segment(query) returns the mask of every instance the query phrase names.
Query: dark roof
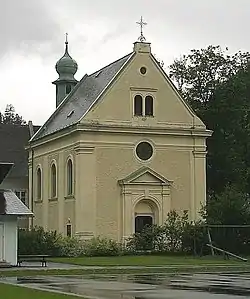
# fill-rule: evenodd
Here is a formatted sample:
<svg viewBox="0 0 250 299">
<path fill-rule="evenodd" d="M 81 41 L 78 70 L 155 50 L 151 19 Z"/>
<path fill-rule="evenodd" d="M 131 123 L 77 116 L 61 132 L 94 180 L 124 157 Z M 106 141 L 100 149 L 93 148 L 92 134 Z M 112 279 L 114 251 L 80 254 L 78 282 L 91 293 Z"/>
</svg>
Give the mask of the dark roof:
<svg viewBox="0 0 250 299">
<path fill-rule="evenodd" d="M 13 163 L 14 165 L 10 171 L 8 177 L 23 177 L 28 175 L 28 153 L 25 149 L 31 136 L 30 137 L 29 126 L 27 125 L 18 125 L 4 124 L 0 124 L 0 162 Z M 39 126 L 33 126 L 35 133 L 39 128 Z"/>
<path fill-rule="evenodd" d="M 72 91 L 62 102 L 51 116 L 32 139 L 32 140 L 36 140 L 55 132 L 74 124 L 78 123 L 92 105 L 97 101 L 99 96 L 118 74 L 122 68 L 130 59 L 134 55 L 131 53 L 116 61 L 90 75 L 85 75 Z"/>
<path fill-rule="evenodd" d="M 10 171 L 13 166 L 13 163 L 0 163 L 0 185 Z"/>
</svg>

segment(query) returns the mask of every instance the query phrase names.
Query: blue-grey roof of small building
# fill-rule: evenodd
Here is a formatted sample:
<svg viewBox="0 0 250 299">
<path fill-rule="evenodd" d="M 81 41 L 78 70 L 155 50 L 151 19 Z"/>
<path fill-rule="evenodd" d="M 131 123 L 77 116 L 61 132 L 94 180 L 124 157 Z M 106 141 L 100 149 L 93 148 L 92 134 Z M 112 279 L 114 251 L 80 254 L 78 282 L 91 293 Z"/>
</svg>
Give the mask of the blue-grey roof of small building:
<svg viewBox="0 0 250 299">
<path fill-rule="evenodd" d="M 16 195 L 13 191 L 9 190 L 0 190 L 0 215 L 10 215 L 23 216 L 27 215 L 28 216 L 32 216 L 33 214 L 27 207 Z"/>
<path fill-rule="evenodd" d="M 51 134 L 74 124 L 78 123 L 88 110 L 96 101 L 100 95 L 108 85 L 116 76 L 125 64 L 129 61 L 133 54 L 132 52 L 116 61 L 90 75 L 85 75 L 67 97 L 66 97 L 47 121 L 33 137 L 31 140 L 36 140 Z"/>
</svg>

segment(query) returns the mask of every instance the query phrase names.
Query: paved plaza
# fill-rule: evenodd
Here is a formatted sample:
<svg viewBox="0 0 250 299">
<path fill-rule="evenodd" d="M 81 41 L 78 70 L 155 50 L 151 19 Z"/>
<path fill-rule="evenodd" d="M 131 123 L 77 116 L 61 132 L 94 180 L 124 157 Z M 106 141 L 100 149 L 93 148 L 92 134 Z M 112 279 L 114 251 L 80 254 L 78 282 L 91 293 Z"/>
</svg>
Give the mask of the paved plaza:
<svg viewBox="0 0 250 299">
<path fill-rule="evenodd" d="M 225 274 L 221 275 L 215 274 L 194 274 L 172 275 L 161 274 L 135 275 L 107 275 L 100 274 L 96 275 L 70 276 L 54 276 L 18 277 L 1 278 L 3 282 L 43 290 L 59 292 L 70 294 L 74 294 L 84 298 L 117 299 L 178 299 L 211 299 L 209 298 L 228 299 L 233 298 L 235 299 L 250 298 L 250 274 Z"/>
</svg>

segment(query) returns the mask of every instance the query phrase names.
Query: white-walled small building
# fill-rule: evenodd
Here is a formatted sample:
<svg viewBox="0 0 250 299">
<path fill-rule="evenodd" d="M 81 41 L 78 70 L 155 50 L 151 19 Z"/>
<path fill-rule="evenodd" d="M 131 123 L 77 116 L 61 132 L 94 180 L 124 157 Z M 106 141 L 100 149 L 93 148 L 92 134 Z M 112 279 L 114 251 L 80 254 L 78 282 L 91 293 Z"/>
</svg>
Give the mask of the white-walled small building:
<svg viewBox="0 0 250 299">
<path fill-rule="evenodd" d="M 17 196 L 13 191 L 9 190 L 0 189 L 0 265 L 8 264 L 13 266 L 17 265 L 18 238 L 18 217 L 25 216 L 29 217 L 33 215 L 32 213 L 26 206 Z M 0 163 L 0 184 L 9 172 L 13 165 L 12 163 Z"/>
</svg>

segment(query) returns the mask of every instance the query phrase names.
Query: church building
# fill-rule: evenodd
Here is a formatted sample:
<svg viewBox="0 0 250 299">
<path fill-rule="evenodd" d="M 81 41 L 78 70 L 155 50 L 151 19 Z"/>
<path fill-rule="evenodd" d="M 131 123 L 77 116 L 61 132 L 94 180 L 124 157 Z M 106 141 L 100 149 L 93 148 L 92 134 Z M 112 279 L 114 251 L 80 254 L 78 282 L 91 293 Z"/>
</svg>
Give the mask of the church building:
<svg viewBox="0 0 250 299">
<path fill-rule="evenodd" d="M 79 82 L 74 77 L 78 66 L 69 53 L 67 39 L 63 57 L 55 64 L 59 78 L 52 83 L 56 86 L 55 111 L 32 138 L 29 145 L 29 206 L 35 215 L 32 225 L 42 226 L 47 230 L 55 230 L 64 235 L 74 235 L 86 240 L 95 236 L 107 237 L 120 241 L 126 240 L 132 234 L 139 231 L 147 224 L 163 224 L 169 212 L 174 209 L 179 212 L 187 210 L 192 221 L 198 218 L 201 206 L 206 201 L 206 138 L 212 134 L 182 98 L 169 78 L 151 52 L 151 44 L 146 42 L 143 35 L 134 43 L 132 52 L 89 75 L 85 75 Z"/>
</svg>

